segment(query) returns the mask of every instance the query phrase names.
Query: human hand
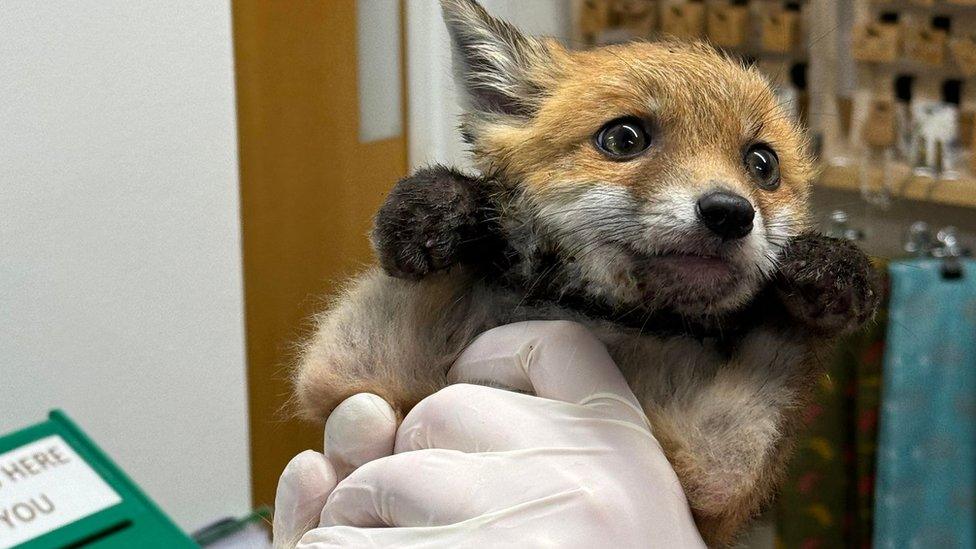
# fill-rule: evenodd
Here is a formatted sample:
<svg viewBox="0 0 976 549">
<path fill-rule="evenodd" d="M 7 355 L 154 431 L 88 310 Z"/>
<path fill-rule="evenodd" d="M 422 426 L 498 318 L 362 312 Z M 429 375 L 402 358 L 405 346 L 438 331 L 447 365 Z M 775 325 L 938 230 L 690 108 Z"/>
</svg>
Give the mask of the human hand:
<svg viewBox="0 0 976 549">
<path fill-rule="evenodd" d="M 317 526 L 327 499 L 338 483 L 357 467 L 373 460 L 392 454 L 397 425 L 395 413 L 386 401 L 374 394 L 360 393 L 345 400 L 333 411 L 326 423 L 324 453 L 307 450 L 294 457 L 288 464 L 281 475 L 276 493 L 273 523 L 274 547 L 294 547 L 305 532 Z"/>
<path fill-rule="evenodd" d="M 527 322 L 497 328 L 482 335 L 460 356 L 451 373 L 454 380 L 488 382 L 538 394 L 533 396 L 477 385 L 454 384 L 425 399 L 406 417 L 395 437 L 374 436 L 380 429 L 347 430 L 363 440 L 350 446 L 374 450 L 394 444 L 394 455 L 371 461 L 355 470 L 330 493 L 336 475 L 314 483 L 319 489 L 304 491 L 312 497 L 283 502 L 288 515 L 300 507 L 309 520 L 320 508 L 319 526 L 302 537 L 299 547 L 370 546 L 448 547 L 462 545 L 699 547 L 703 546 L 678 480 L 650 430 L 640 406 L 602 344 L 580 325 L 563 322 Z M 373 410 L 357 419 L 387 426 L 388 415 L 363 406 L 361 410 Z M 360 461 L 370 451 L 346 452 L 346 462 Z M 318 457 L 315 465 L 327 471 L 331 461 Z M 283 531 L 276 513 L 276 542 Z M 328 420 L 337 432 L 341 415 Z"/>
</svg>

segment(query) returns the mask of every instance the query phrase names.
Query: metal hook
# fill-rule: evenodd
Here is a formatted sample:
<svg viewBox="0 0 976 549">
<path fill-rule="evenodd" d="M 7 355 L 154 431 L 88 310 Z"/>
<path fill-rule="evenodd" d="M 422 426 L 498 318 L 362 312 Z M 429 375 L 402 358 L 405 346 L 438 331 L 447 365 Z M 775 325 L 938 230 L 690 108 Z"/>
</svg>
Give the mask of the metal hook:
<svg viewBox="0 0 976 549">
<path fill-rule="evenodd" d="M 916 256 L 921 257 L 929 256 L 932 252 L 933 246 L 933 238 L 928 224 L 923 221 L 918 221 L 911 224 L 909 228 L 908 233 L 904 247 L 905 251 Z"/>
<path fill-rule="evenodd" d="M 854 241 L 859 241 L 864 239 L 864 233 L 860 230 L 849 227 L 849 215 L 843 210 L 834 210 L 830 215 L 828 219 L 828 227 L 825 235 L 835 238 Z"/>
<path fill-rule="evenodd" d="M 939 230 L 936 236 L 936 240 L 942 245 L 933 251 L 933 256 L 943 258 L 942 274 L 945 279 L 960 279 L 963 275 L 963 270 L 960 258 L 968 253 L 959 243 L 958 231 L 955 227 L 947 226 Z"/>
</svg>

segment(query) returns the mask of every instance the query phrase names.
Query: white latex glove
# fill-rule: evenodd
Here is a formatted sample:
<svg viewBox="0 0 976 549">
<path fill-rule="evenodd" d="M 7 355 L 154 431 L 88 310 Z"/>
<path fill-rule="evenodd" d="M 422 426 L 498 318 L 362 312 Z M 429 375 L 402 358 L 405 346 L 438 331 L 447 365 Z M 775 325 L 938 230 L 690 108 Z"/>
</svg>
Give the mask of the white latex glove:
<svg viewBox="0 0 976 549">
<path fill-rule="evenodd" d="M 309 450 L 300 453 L 289 462 L 281 475 L 276 493 L 273 523 L 274 547 L 294 547 L 303 534 L 318 525 L 322 509 L 337 483 L 358 467 L 370 461 L 392 455 L 397 426 L 395 413 L 389 404 L 379 396 L 367 393 L 361 393 L 344 400 L 333 412 L 325 424 L 325 454 Z"/>
<path fill-rule="evenodd" d="M 603 345 L 579 325 L 563 322 L 526 322 L 497 328 L 480 336 L 460 357 L 451 372 L 455 381 L 476 380 L 535 392 L 532 396 L 477 385 L 455 384 L 422 401 L 405 419 L 395 437 L 395 454 L 365 463 L 337 485 L 322 508 L 319 526 L 302 536 L 299 547 L 454 547 L 458 546 L 581 547 L 703 547 L 678 480 L 651 433 L 644 414 Z M 337 428 L 341 418 L 334 413 L 329 421 L 337 431 L 358 434 L 359 441 L 350 447 L 380 449 L 390 442 L 349 427 Z M 331 484 L 319 481 L 317 489 L 285 490 L 305 494 L 309 505 L 317 504 Z M 376 421 L 384 414 L 361 415 L 354 421 Z M 276 512 L 276 541 L 282 532 Z M 292 511 L 300 506 L 277 500 Z M 360 464 L 366 451 L 353 453 Z M 294 518 L 279 521 L 296 525 Z M 346 444 L 336 437 L 334 446 Z"/>
</svg>

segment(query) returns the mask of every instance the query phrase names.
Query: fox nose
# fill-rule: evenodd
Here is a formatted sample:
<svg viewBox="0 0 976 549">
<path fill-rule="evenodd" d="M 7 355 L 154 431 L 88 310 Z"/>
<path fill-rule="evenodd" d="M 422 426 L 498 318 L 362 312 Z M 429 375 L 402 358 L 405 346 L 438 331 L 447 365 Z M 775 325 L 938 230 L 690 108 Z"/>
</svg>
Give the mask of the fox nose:
<svg viewBox="0 0 976 549">
<path fill-rule="evenodd" d="M 753 206 L 747 199 L 737 194 L 725 191 L 714 191 L 700 197 L 697 203 L 696 212 L 701 222 L 713 232 L 724 240 L 732 240 L 742 238 L 752 231 L 755 212 Z"/>
</svg>

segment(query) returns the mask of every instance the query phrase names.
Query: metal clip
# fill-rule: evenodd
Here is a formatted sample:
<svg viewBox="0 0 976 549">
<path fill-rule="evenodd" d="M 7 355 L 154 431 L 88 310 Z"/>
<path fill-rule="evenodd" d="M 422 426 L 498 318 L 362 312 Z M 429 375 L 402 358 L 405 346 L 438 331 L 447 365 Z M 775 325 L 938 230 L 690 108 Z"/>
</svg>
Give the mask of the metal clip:
<svg viewBox="0 0 976 549">
<path fill-rule="evenodd" d="M 942 273 L 946 279 L 957 279 L 963 276 L 962 262 L 960 258 L 969 255 L 969 251 L 962 246 L 958 237 L 958 230 L 952 226 L 947 226 L 940 229 L 933 238 L 929 225 L 921 220 L 910 225 L 904 246 L 905 251 L 917 257 L 930 257 L 943 259 Z"/>
<path fill-rule="evenodd" d="M 913 255 L 920 257 L 927 257 L 931 255 L 933 247 L 933 237 L 928 224 L 923 221 L 916 221 L 910 225 L 904 246 L 904 250 Z"/>
<path fill-rule="evenodd" d="M 935 238 L 941 245 L 933 249 L 932 256 L 943 258 L 942 274 L 945 279 L 960 279 L 963 275 L 962 263 L 959 259 L 968 254 L 968 250 L 964 249 L 961 245 L 958 238 L 958 230 L 954 227 L 948 226 L 939 230 Z"/>
<path fill-rule="evenodd" d="M 834 210 L 830 215 L 828 219 L 828 223 L 826 232 L 826 236 L 841 239 L 855 241 L 859 241 L 864 239 L 864 233 L 860 230 L 849 227 L 849 216 L 844 210 Z"/>
</svg>

